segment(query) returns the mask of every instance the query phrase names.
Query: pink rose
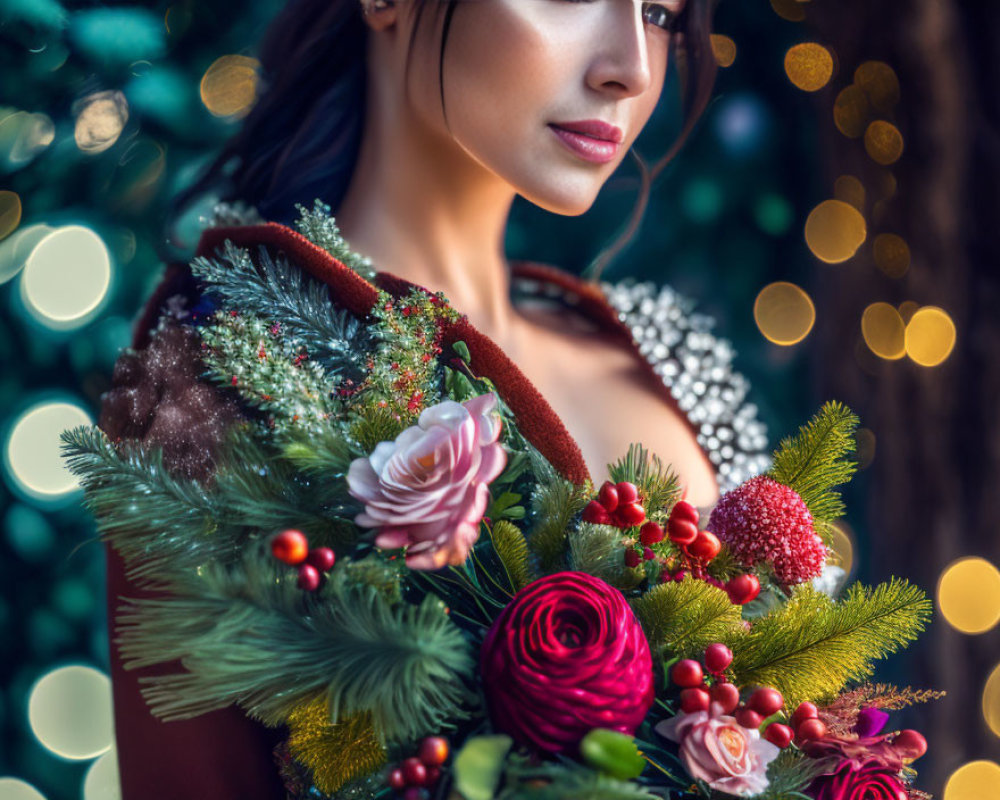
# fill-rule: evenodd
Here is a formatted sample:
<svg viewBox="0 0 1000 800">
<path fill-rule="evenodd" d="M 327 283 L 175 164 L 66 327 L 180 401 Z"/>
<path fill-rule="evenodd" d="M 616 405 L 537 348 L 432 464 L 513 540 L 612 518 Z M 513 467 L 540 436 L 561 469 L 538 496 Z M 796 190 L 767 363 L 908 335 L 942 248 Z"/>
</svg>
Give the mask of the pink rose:
<svg viewBox="0 0 1000 800">
<path fill-rule="evenodd" d="M 696 779 L 705 781 L 711 788 L 724 793 L 741 796 L 751 796 L 763 792 L 769 784 L 766 775 L 767 766 L 781 752 L 778 748 L 760 737 L 759 731 L 742 727 L 733 717 L 721 714 L 721 706 L 713 702 L 710 710 L 679 715 L 658 724 L 655 729 L 657 733 L 680 744 L 680 757 L 689 774 Z"/>
<path fill-rule="evenodd" d="M 347 476 L 350 495 L 364 503 L 366 509 L 355 518 L 359 525 L 378 529 L 375 544 L 383 549 L 406 547 L 406 565 L 414 569 L 430 570 L 463 563 L 476 540 L 489 497 L 488 484 L 501 473 L 508 457 L 498 441 L 502 423 L 493 412 L 498 402 L 495 394 L 487 393 L 460 403 L 448 399 L 422 411 L 416 425 L 407 428 L 393 441 L 380 442 L 369 457 L 352 460 Z"/>
<path fill-rule="evenodd" d="M 605 728 L 633 735 L 654 701 L 652 661 L 646 637 L 622 593 L 599 578 L 580 572 L 563 572 L 538 579 L 518 592 L 500 614 L 486 636 L 480 655 L 483 681 L 491 717 L 497 729 L 510 735 L 519 743 L 550 753 L 575 753 L 582 738 L 593 728 Z"/>
</svg>

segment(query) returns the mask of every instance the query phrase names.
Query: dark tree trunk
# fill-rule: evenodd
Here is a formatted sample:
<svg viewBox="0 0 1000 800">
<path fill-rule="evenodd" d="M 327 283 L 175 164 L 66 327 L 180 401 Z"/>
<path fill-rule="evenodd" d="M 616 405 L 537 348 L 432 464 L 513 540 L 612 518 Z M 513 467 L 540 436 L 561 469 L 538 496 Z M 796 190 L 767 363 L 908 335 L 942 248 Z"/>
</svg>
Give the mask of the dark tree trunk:
<svg viewBox="0 0 1000 800">
<path fill-rule="evenodd" d="M 807 32 L 835 52 L 840 72 L 816 100 L 822 119 L 821 158 L 831 186 L 839 174 L 854 174 L 867 188 L 868 241 L 855 258 L 841 266 L 820 266 L 816 290 L 818 313 L 831 321 L 819 327 L 813 344 L 817 395 L 841 399 L 857 411 L 877 436 L 877 454 L 868 472 L 865 523 L 871 538 L 863 577 L 909 576 L 931 592 L 944 566 L 963 555 L 981 555 L 1000 565 L 1000 247 L 998 243 L 1000 204 L 1000 103 L 1000 5 L 956 0 L 809 2 Z M 950 773 L 967 760 L 1000 757 L 1000 741 L 986 728 L 981 710 L 982 685 L 1000 658 L 997 630 L 982 636 L 960 635 L 938 616 L 904 668 L 917 685 L 945 689 L 949 697 L 922 709 L 920 718 L 932 749 L 921 766 L 920 786 L 938 795 Z M 842 136 L 832 122 L 835 95 L 852 81 L 855 68 L 866 60 L 884 60 L 898 73 L 902 98 L 888 119 L 903 132 L 905 153 L 890 169 L 899 183 L 895 195 L 878 205 L 878 185 L 886 170 L 867 157 L 862 141 Z M 924 369 L 908 359 L 889 362 L 874 357 L 860 340 L 860 317 L 869 302 L 886 301 L 896 305 L 906 300 L 943 307 L 956 323 L 958 338 L 954 351 L 942 366 Z M 900 234 L 913 253 L 910 268 L 900 280 L 887 277 L 873 264 L 871 241 L 881 231 Z"/>
</svg>

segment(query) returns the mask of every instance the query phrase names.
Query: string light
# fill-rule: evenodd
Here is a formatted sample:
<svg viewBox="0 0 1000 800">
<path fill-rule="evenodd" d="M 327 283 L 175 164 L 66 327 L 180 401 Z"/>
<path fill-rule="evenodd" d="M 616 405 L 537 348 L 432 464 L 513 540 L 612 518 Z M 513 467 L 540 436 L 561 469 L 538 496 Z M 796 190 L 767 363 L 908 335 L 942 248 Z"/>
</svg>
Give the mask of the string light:
<svg viewBox="0 0 1000 800">
<path fill-rule="evenodd" d="M 930 367 L 938 366 L 945 361 L 953 350 L 956 340 L 956 329 L 953 321 L 943 309 L 933 306 L 925 306 L 914 313 L 906 326 L 905 341 L 906 354 L 915 362 L 921 366 Z"/>
<path fill-rule="evenodd" d="M 864 214 L 864 209 L 866 197 L 866 191 L 860 180 L 856 177 L 852 175 L 842 175 L 837 178 L 834 184 L 834 198 L 847 203 L 852 206 L 860 213 Z"/>
<path fill-rule="evenodd" d="M 781 345 L 793 345 L 803 340 L 811 330 L 816 318 L 815 307 L 809 295 L 796 284 L 780 281 L 765 286 L 758 294 L 754 304 L 754 319 L 763 336 L 773 343 Z"/>
<path fill-rule="evenodd" d="M 56 669 L 41 677 L 30 691 L 28 707 L 29 723 L 34 734 L 41 744 L 54 753 L 66 759 L 79 760 L 92 759 L 108 751 L 113 744 L 113 730 L 111 684 L 107 675 L 90 667 L 74 665 Z"/>
<path fill-rule="evenodd" d="M 870 111 L 869 103 L 864 91 L 857 86 L 853 84 L 846 87 L 839 92 L 835 100 L 833 112 L 835 125 L 840 132 L 849 138 L 859 138 L 864 134 Z"/>
<path fill-rule="evenodd" d="M 806 242 L 813 255 L 827 263 L 840 263 L 854 256 L 866 237 L 866 224 L 863 216 L 852 206 L 840 200 L 832 199 L 822 202 L 810 213 L 805 224 L 804 233 Z"/>
<path fill-rule="evenodd" d="M 942 800 L 1000 800 L 1000 765 L 990 761 L 981 760 L 967 763 L 954 772 L 949 778 L 946 784 Z"/>
<path fill-rule="evenodd" d="M 854 82 L 865 94 L 871 106 L 880 113 L 887 114 L 891 112 L 900 99 L 900 85 L 895 72 L 887 63 L 879 61 L 866 61 L 857 67 L 854 74 Z"/>
<path fill-rule="evenodd" d="M 215 116 L 236 118 L 248 113 L 256 99 L 259 63 L 256 59 L 240 55 L 225 55 L 213 62 L 203 76 L 200 85 L 200 93 L 202 101 L 208 110 Z"/>
<path fill-rule="evenodd" d="M 950 625 L 961 632 L 969 634 L 980 634 L 990 630 L 1000 622 L 1000 571 L 986 559 L 978 557 L 966 557 L 953 562 L 942 573 L 937 584 L 937 601 L 941 612 Z"/>
<path fill-rule="evenodd" d="M 16 230 L 20 223 L 22 212 L 22 207 L 19 195 L 15 192 L 7 190 L 0 190 L 0 240 L 4 239 Z"/>
<path fill-rule="evenodd" d="M 93 763 L 89 768 L 84 779 L 83 790 L 83 800 L 121 800 L 120 779 L 117 753 L 116 749 L 112 748 Z"/>
<path fill-rule="evenodd" d="M 813 92 L 823 88 L 831 79 L 834 69 L 834 62 L 833 57 L 827 48 L 815 42 L 808 42 L 798 44 L 790 48 L 786 53 L 784 61 L 784 69 L 791 82 L 798 88 L 804 91 Z"/>
<path fill-rule="evenodd" d="M 897 309 L 885 302 L 877 302 L 869 305 L 863 313 L 861 323 L 863 337 L 870 350 L 879 357 L 888 360 L 897 360 L 905 356 L 905 326 Z"/>
<path fill-rule="evenodd" d="M 985 721 L 995 735 L 1000 736 L 1000 664 L 992 672 L 985 685 L 982 698 L 982 710 Z"/>
<path fill-rule="evenodd" d="M 61 456 L 59 434 L 63 430 L 77 426 L 94 424 L 90 415 L 78 405 L 66 402 L 42 402 L 31 407 L 21 414 L 12 425 L 4 451 L 5 466 L 10 477 L 25 494 L 34 499 L 47 500 L 56 499 L 76 490 L 79 485 L 78 479 L 68 470 Z"/>
<path fill-rule="evenodd" d="M 720 67 L 725 68 L 732 66 L 737 56 L 737 46 L 734 40 L 727 36 L 719 34 L 711 34 L 710 37 L 712 49 L 717 63 Z"/>
<path fill-rule="evenodd" d="M 81 151 L 94 154 L 107 150 L 118 140 L 129 118 L 129 106 L 124 94 L 116 89 L 91 94 L 74 103 L 72 110 L 76 118 L 74 134 L 76 143 Z"/>
<path fill-rule="evenodd" d="M 34 787 L 26 782 L 16 778 L 10 777 L 0 777 L 0 800 L 46 800 L 44 796 Z"/>
<path fill-rule="evenodd" d="M 864 138 L 864 144 L 867 153 L 877 164 L 886 165 L 894 163 L 901 157 L 903 150 L 903 138 L 899 130 L 892 124 L 884 120 L 875 120 L 869 124 L 865 131 Z"/>
<path fill-rule="evenodd" d="M 879 233 L 873 241 L 873 257 L 876 265 L 883 273 L 892 278 L 900 278 L 907 272 L 911 259 L 909 246 L 901 236 L 893 233 Z"/>
</svg>

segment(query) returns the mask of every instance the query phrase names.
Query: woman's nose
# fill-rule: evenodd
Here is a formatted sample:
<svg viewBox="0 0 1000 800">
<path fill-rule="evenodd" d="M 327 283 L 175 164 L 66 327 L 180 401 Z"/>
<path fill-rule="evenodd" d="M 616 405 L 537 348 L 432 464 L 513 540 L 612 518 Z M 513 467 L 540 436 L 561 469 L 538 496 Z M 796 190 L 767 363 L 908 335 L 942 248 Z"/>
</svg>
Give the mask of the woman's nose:
<svg viewBox="0 0 1000 800">
<path fill-rule="evenodd" d="M 588 84 L 594 89 L 603 92 L 613 91 L 617 96 L 626 97 L 640 95 L 649 88 L 652 82 L 645 26 L 643 18 L 642 0 L 609 0 L 605 3 L 606 13 L 602 16 L 605 23 L 598 35 L 593 52 L 594 56 L 587 76 Z"/>
</svg>

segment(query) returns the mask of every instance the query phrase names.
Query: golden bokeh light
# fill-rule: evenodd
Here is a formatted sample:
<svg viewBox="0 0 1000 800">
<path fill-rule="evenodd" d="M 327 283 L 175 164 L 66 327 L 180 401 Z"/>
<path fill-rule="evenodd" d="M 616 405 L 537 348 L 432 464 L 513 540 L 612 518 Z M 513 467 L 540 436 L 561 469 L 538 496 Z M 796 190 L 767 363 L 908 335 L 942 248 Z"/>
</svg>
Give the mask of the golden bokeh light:
<svg viewBox="0 0 1000 800">
<path fill-rule="evenodd" d="M 41 322 L 52 327 L 63 329 L 79 326 L 90 319 L 107 295 L 111 279 L 110 255 L 102 239 L 91 229 L 78 225 L 69 225 L 54 229 L 35 246 L 25 264 L 21 280 L 22 296 L 27 306 Z"/>
<path fill-rule="evenodd" d="M 854 546 L 850 528 L 842 520 L 830 524 L 831 536 L 832 540 L 830 546 L 832 553 L 830 564 L 840 566 L 846 573 L 850 573 L 854 564 Z"/>
<path fill-rule="evenodd" d="M 719 34 L 711 34 L 711 44 L 714 56 L 718 65 L 723 68 L 732 66 L 736 58 L 737 52 L 737 47 L 735 41 L 731 38 L 727 36 Z"/>
<path fill-rule="evenodd" d="M 875 120 L 869 124 L 865 131 L 864 138 L 865 149 L 869 156 L 878 164 L 885 165 L 894 163 L 901 157 L 903 150 L 903 138 L 899 130 L 892 124 L 884 120 Z"/>
<path fill-rule="evenodd" d="M 854 82 L 866 95 L 872 107 L 883 113 L 889 113 L 900 100 L 900 84 L 895 72 L 887 63 L 879 61 L 867 61 L 858 66 L 854 75 Z"/>
<path fill-rule="evenodd" d="M 860 88 L 852 84 L 840 91 L 835 100 L 833 112 L 835 125 L 842 134 L 850 138 L 859 138 L 864 134 L 870 113 L 870 106 L 866 95 Z"/>
<path fill-rule="evenodd" d="M 121 800 L 120 781 L 117 750 L 113 748 L 97 759 L 89 768 L 84 779 L 83 790 L 83 800 Z"/>
<path fill-rule="evenodd" d="M 953 350 L 956 339 L 956 329 L 953 321 L 946 311 L 934 306 L 925 306 L 915 312 L 906 326 L 905 341 L 906 354 L 915 362 L 922 366 L 932 367 L 943 363 Z"/>
<path fill-rule="evenodd" d="M 28 783 L 13 777 L 0 777 L 0 800 L 46 800 L 44 795 Z"/>
<path fill-rule="evenodd" d="M 805 11 L 802 4 L 796 0 L 770 0 L 771 7 L 779 16 L 786 20 L 796 22 L 805 20 Z"/>
<path fill-rule="evenodd" d="M 982 760 L 967 763 L 955 771 L 949 778 L 944 789 L 943 800 L 1000 800 L 1000 765 L 990 761 Z"/>
<path fill-rule="evenodd" d="M 808 42 L 795 45 L 786 52 L 784 63 L 785 72 L 792 83 L 801 90 L 811 92 L 817 91 L 825 86 L 831 79 L 834 69 L 833 57 L 827 48 L 815 42 Z"/>
<path fill-rule="evenodd" d="M 15 192 L 7 190 L 0 190 L 0 240 L 2 240 L 11 234 L 20 224 L 22 212 L 22 205 L 19 195 Z"/>
<path fill-rule="evenodd" d="M 255 58 L 239 55 L 225 55 L 213 62 L 203 76 L 200 85 L 200 93 L 202 101 L 208 110 L 215 116 L 225 117 L 246 115 L 253 105 L 257 96 L 259 62 Z"/>
<path fill-rule="evenodd" d="M 793 345 L 803 340 L 811 330 L 815 322 L 815 307 L 809 295 L 797 285 L 787 282 L 774 282 L 763 288 L 758 294 L 754 304 L 754 317 L 757 325 L 763 336 L 773 343 L 781 345 Z"/>
<path fill-rule="evenodd" d="M 986 559 L 978 557 L 966 557 L 951 563 L 942 573 L 937 584 L 937 604 L 945 619 L 958 631 L 969 634 L 979 634 L 991 630 L 1000 620 L 1000 571 Z"/>
<path fill-rule="evenodd" d="M 76 118 L 74 133 L 76 143 L 81 151 L 94 154 L 107 150 L 118 140 L 129 118 L 129 108 L 125 95 L 119 90 L 108 90 L 94 93 L 77 101 L 72 107 L 73 113 Z"/>
<path fill-rule="evenodd" d="M 860 428 L 856 434 L 856 453 L 858 469 L 861 470 L 866 469 L 874 460 L 876 452 L 876 438 L 874 432 L 868 428 Z"/>
<path fill-rule="evenodd" d="M 982 698 L 982 710 L 985 721 L 995 735 L 1000 736 L 1000 664 L 992 672 L 985 685 Z"/>
<path fill-rule="evenodd" d="M 911 257 L 909 246 L 901 236 L 891 233 L 881 233 L 876 236 L 873 242 L 873 255 L 876 266 L 890 278 L 900 278 L 906 273 L 910 265 Z"/>
<path fill-rule="evenodd" d="M 59 435 L 63 430 L 81 425 L 89 425 L 93 423 L 88 413 L 78 405 L 64 402 L 42 402 L 31 407 L 21 414 L 12 425 L 4 451 L 4 461 L 8 473 L 16 484 L 28 495 L 37 499 L 54 499 L 76 490 L 80 482 L 67 468 L 61 456 Z"/>
<path fill-rule="evenodd" d="M 863 313 L 861 323 L 863 337 L 870 350 L 879 357 L 888 360 L 897 360 L 905 356 L 905 325 L 897 309 L 885 302 L 877 302 L 869 305 Z"/>
<path fill-rule="evenodd" d="M 805 224 L 804 234 L 806 242 L 813 255 L 827 263 L 840 263 L 847 260 L 853 256 L 866 239 L 866 224 L 864 218 L 855 207 L 841 200 L 831 199 L 822 202 L 810 213 Z"/>
<path fill-rule="evenodd" d="M 38 680 L 30 691 L 28 706 L 29 723 L 34 734 L 42 745 L 63 758 L 75 760 L 92 759 L 108 751 L 113 744 L 113 730 L 111 684 L 107 675 L 90 667 L 74 665 L 55 669 Z"/>
<path fill-rule="evenodd" d="M 834 184 L 834 198 L 849 204 L 863 214 L 866 197 L 866 192 L 864 186 L 858 178 L 852 175 L 841 175 L 836 180 Z"/>
</svg>

